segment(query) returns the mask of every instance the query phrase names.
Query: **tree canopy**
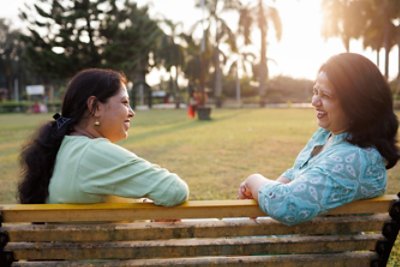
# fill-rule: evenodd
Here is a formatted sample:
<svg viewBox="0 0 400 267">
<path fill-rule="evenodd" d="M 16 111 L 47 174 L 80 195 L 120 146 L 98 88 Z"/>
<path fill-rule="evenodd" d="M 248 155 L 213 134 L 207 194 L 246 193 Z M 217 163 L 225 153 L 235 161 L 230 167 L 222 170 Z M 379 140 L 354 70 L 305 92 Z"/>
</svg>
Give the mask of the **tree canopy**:
<svg viewBox="0 0 400 267">
<path fill-rule="evenodd" d="M 43 0 L 28 7 L 20 14 L 28 26 L 29 33 L 22 37 L 27 47 L 25 55 L 26 60 L 30 63 L 30 67 L 37 73 L 44 76 L 49 81 L 69 77 L 81 69 L 93 67 L 108 67 L 124 71 L 130 79 L 145 82 L 145 76 L 151 67 L 157 64 L 158 58 L 152 57 L 153 64 L 150 63 L 150 58 L 159 47 L 161 38 L 163 34 L 156 21 L 149 18 L 147 6 L 140 8 L 136 4 L 129 1 L 105 0 L 94 1 L 86 0 Z"/>
</svg>

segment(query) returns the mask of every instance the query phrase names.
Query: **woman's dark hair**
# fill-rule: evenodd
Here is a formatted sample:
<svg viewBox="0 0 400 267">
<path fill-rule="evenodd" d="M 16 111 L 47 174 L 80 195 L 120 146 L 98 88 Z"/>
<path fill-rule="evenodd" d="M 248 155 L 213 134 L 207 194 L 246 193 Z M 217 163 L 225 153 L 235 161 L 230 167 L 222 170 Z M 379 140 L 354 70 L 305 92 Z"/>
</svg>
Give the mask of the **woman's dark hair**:
<svg viewBox="0 0 400 267">
<path fill-rule="evenodd" d="M 122 85 L 126 83 L 126 77 L 121 73 L 107 69 L 85 69 L 75 75 L 69 83 L 62 105 L 62 117 L 69 119 L 62 127 L 57 126 L 57 121 L 51 121 L 40 127 L 33 139 L 23 147 L 20 157 L 20 162 L 22 170 L 22 179 L 18 187 L 18 197 L 20 202 L 25 204 L 44 203 L 48 195 L 48 188 L 55 164 L 56 156 L 65 135 L 70 134 L 73 130 L 74 126 L 80 122 L 88 112 L 87 101 L 90 96 L 95 96 L 97 101 L 104 103 L 111 97 L 117 94 Z"/>
<path fill-rule="evenodd" d="M 396 136 L 398 128 L 398 121 L 393 109 L 393 102 L 390 87 L 375 64 L 365 57 L 358 54 L 350 53 L 343 53 L 332 57 L 320 68 L 320 72 L 324 72 L 333 86 L 337 94 L 342 107 L 349 120 L 350 125 L 348 131 L 350 134 L 347 141 L 355 145 L 362 147 L 375 147 L 386 160 L 386 168 L 389 169 L 395 165 L 400 157 L 399 151 L 396 145 Z"/>
</svg>

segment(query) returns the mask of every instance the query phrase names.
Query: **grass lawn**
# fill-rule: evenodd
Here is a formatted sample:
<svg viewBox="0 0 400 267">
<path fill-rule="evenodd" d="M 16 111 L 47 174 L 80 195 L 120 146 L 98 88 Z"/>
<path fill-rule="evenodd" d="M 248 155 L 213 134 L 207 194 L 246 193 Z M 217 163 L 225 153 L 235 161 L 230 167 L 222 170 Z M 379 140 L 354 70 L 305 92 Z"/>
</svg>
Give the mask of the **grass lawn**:
<svg viewBox="0 0 400 267">
<path fill-rule="evenodd" d="M 160 110 L 138 111 L 130 130 L 130 137 L 119 144 L 144 158 L 177 173 L 188 182 L 191 192 L 191 199 L 232 199 L 236 198 L 237 187 L 244 178 L 252 173 L 257 172 L 271 178 L 279 176 L 283 171 L 291 166 L 297 154 L 302 148 L 316 128 L 315 113 L 310 109 L 213 109 L 211 121 L 204 121 L 192 120 L 187 117 L 185 110 Z M 51 114 L 34 115 L 30 114 L 9 114 L 0 116 L 0 181 L 2 185 L 0 189 L 0 203 L 15 203 L 16 186 L 18 178 L 18 155 L 21 147 L 40 123 L 51 119 Z M 400 163 L 389 171 L 389 177 L 387 193 L 393 194 L 400 191 Z M 393 267 L 400 262 L 397 252 L 392 260 Z"/>
</svg>

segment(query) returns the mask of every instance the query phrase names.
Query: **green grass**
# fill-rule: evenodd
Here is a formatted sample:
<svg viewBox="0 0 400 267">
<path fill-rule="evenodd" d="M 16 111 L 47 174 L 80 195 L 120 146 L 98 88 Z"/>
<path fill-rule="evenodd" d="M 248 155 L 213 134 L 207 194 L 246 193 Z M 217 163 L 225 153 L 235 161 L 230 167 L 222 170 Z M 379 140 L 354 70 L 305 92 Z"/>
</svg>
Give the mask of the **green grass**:
<svg viewBox="0 0 400 267">
<path fill-rule="evenodd" d="M 235 198 L 238 184 L 251 173 L 258 172 L 272 178 L 279 176 L 283 171 L 291 166 L 297 154 L 316 128 L 314 112 L 310 109 L 213 109 L 212 121 L 201 121 L 188 119 L 184 110 L 162 110 L 138 111 L 129 133 L 130 137 L 119 144 L 144 158 L 178 173 L 191 186 L 191 199 L 226 199 Z M 0 202 L 15 202 L 15 189 L 19 174 L 18 165 L 18 155 L 22 146 L 30 137 L 40 124 L 52 118 L 50 114 L 33 115 L 21 114 L 0 115 L 0 180 L 2 184 L 0 188 Z M 387 193 L 395 193 L 400 191 L 400 163 L 394 169 L 389 170 L 389 180 Z"/>
<path fill-rule="evenodd" d="M 292 165 L 297 154 L 305 144 L 316 128 L 315 116 L 312 109 L 212 109 L 212 121 L 204 121 L 192 120 L 187 117 L 185 110 L 160 110 L 138 111 L 129 133 L 130 137 L 119 144 L 144 158 L 177 173 L 188 182 L 191 192 L 191 199 L 235 199 L 237 188 L 241 181 L 250 174 L 257 172 L 271 178 L 275 178 Z M 0 115 L 0 193 L 0 203 L 15 203 L 16 186 L 19 174 L 18 165 L 18 156 L 21 146 L 32 134 L 35 128 L 45 121 L 51 119 L 51 114 L 30 115 L 24 114 Z M 394 168 L 388 171 L 389 177 L 387 193 L 392 194 L 400 192 L 400 163 Z M 396 264 L 400 263 L 397 250 L 390 264 Z"/>
</svg>

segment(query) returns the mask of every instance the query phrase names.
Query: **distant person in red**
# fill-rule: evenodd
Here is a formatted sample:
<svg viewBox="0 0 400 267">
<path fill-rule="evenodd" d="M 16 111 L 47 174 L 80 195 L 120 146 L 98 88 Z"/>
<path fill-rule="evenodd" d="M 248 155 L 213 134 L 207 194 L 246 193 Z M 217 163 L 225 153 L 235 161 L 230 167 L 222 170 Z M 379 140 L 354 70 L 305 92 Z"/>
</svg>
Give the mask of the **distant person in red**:
<svg viewBox="0 0 400 267">
<path fill-rule="evenodd" d="M 188 108 L 188 114 L 189 118 L 195 118 L 197 106 L 197 101 L 195 97 L 195 92 L 192 92 L 190 95 L 189 99 Z"/>
<path fill-rule="evenodd" d="M 32 113 L 40 113 L 40 103 L 39 105 L 38 101 L 35 101 L 33 105 L 32 106 Z"/>
</svg>

